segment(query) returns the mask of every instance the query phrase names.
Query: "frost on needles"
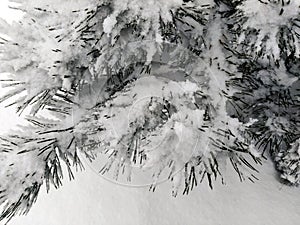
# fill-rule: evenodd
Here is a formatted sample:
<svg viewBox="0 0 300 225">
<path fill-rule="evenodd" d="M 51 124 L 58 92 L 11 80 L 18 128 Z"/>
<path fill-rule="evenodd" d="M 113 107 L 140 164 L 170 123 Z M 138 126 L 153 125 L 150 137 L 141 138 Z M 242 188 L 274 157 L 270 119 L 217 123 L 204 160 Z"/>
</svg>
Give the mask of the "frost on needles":
<svg viewBox="0 0 300 225">
<path fill-rule="evenodd" d="M 24 115 L 28 122 L 17 130 L 1 136 L 0 159 L 0 203 L 5 206 L 0 218 L 7 220 L 20 213 L 27 213 L 37 197 L 40 188 L 44 182 L 47 188 L 61 186 L 63 176 L 61 164 L 66 164 L 69 178 L 74 179 L 73 169 L 83 168 L 82 156 L 92 161 L 99 157 L 107 157 L 99 173 L 118 179 L 123 176 L 129 181 L 134 179 L 133 167 L 151 172 L 152 182 L 150 190 L 155 189 L 163 173 L 168 173 L 167 179 L 172 183 L 171 193 L 175 196 L 179 193 L 187 194 L 204 179 L 212 189 L 213 181 L 219 178 L 223 182 L 223 172 L 226 162 L 232 165 L 240 180 L 256 181 L 260 163 L 268 158 L 272 159 L 282 181 L 290 185 L 300 185 L 299 78 L 300 2 L 296 0 L 101 0 L 54 0 L 50 2 L 42 0 L 12 0 L 18 3 L 17 9 L 25 12 L 21 21 L 9 24 L 0 19 L 0 62 L 0 72 L 4 74 L 1 86 L 7 90 L 0 100 L 4 104 L 17 107 L 17 113 Z"/>
</svg>

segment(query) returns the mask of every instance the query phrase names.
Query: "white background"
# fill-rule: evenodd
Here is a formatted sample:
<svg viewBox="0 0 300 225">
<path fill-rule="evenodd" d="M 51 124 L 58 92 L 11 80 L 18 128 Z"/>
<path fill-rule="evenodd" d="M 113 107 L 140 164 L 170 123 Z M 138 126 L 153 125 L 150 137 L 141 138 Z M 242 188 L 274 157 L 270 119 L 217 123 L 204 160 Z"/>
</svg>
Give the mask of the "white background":
<svg viewBox="0 0 300 225">
<path fill-rule="evenodd" d="M 300 188 L 293 188 L 280 184 L 275 178 L 273 166 L 269 161 L 261 168 L 260 179 L 255 185 L 249 182 L 241 183 L 229 166 L 227 173 L 227 185 L 223 186 L 217 183 L 213 191 L 209 190 L 206 183 L 201 184 L 188 196 L 180 195 L 176 198 L 171 197 L 170 185 L 166 184 L 160 185 L 155 193 L 149 192 L 147 188 L 132 188 L 116 185 L 105 180 L 86 166 L 86 171 L 77 173 L 75 182 L 65 181 L 63 187 L 58 190 L 52 189 L 50 193 L 46 194 L 45 187 L 43 187 L 37 202 L 26 217 L 18 217 L 11 221 L 10 225 L 110 225 L 295 225 L 300 224 Z M 4 104 L 0 104 L 0 132 L 4 132 L 18 122 L 19 118 L 15 116 L 13 109 L 5 109 Z M 0 16 L 11 21 L 19 16 L 12 11 L 7 9 L 7 0 L 0 0 Z M 4 91 L 0 89 L 0 96 Z"/>
</svg>

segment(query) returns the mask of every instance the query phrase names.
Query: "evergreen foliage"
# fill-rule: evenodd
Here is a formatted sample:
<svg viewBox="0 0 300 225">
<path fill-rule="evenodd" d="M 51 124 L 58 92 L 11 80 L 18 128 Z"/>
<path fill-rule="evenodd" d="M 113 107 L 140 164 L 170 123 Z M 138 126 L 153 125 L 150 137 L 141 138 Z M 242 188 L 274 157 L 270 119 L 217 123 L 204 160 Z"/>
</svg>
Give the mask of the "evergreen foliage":
<svg viewBox="0 0 300 225">
<path fill-rule="evenodd" d="M 214 179 L 220 178 L 223 182 L 222 172 L 227 161 L 232 165 L 241 181 L 248 180 L 252 182 L 258 179 L 259 165 L 267 158 L 271 158 L 283 181 L 290 185 L 300 185 L 299 113 L 300 17 L 300 2 L 295 0 L 89 0 L 12 0 L 20 4 L 17 8 L 25 13 L 21 21 L 10 24 L 0 20 L 0 42 L 0 72 L 8 74 L 9 79 L 2 79 L 2 86 L 8 90 L 0 101 L 16 107 L 18 113 L 26 116 L 28 124 L 19 130 L 0 137 L 0 204 L 6 205 L 0 219 L 10 219 L 20 213 L 26 214 L 36 199 L 41 186 L 45 181 L 48 191 L 51 185 L 58 189 L 63 177 L 61 162 L 67 165 L 70 180 L 74 178 L 72 167 L 83 169 L 80 154 L 92 160 L 103 155 L 109 156 L 100 173 L 117 179 L 124 175 L 129 181 L 134 178 L 133 167 L 151 170 L 153 181 L 149 189 L 154 191 L 163 173 L 168 173 L 167 177 L 172 183 L 172 193 L 175 197 L 178 192 L 187 194 L 205 179 L 212 189 Z"/>
</svg>

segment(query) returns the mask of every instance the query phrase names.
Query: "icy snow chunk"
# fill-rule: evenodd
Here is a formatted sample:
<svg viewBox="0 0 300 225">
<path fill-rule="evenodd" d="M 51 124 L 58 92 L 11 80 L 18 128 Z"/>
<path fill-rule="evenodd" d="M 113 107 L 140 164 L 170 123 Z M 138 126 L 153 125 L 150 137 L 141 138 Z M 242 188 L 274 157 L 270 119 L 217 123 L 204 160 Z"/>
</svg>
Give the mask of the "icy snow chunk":
<svg viewBox="0 0 300 225">
<path fill-rule="evenodd" d="M 113 15 L 112 15 L 108 17 L 104 20 L 103 25 L 103 29 L 105 33 L 110 34 L 113 28 L 117 23 L 116 17 Z"/>
</svg>

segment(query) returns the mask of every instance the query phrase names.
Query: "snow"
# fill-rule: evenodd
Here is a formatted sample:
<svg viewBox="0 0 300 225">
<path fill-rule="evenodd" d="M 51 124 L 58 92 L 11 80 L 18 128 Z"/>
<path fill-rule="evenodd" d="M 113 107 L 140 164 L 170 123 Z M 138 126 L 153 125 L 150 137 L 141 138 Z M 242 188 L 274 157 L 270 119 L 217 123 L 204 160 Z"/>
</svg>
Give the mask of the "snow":
<svg viewBox="0 0 300 225">
<path fill-rule="evenodd" d="M 300 219 L 299 208 L 300 204 L 299 189 L 281 185 L 274 177 L 274 171 L 270 162 L 264 165 L 261 171 L 260 180 L 254 184 L 247 182 L 243 183 L 239 182 L 234 171 L 230 170 L 227 174 L 227 185 L 217 184 L 212 192 L 206 184 L 200 185 L 187 196 L 182 196 L 180 192 L 176 198 L 171 196 L 169 184 L 164 183 L 153 192 L 149 192 L 147 187 L 128 187 L 109 182 L 98 175 L 90 167 L 86 166 L 86 171 L 77 173 L 75 182 L 65 182 L 60 190 L 52 190 L 48 195 L 43 188 L 36 204 L 26 217 L 18 217 L 12 220 L 11 225 L 92 225 L 96 224 L 113 225 L 180 225 L 184 224 L 193 225 L 297 225 Z"/>
<path fill-rule="evenodd" d="M 0 3 L 0 16 L 1 18 L 5 18 L 7 21 L 11 23 L 12 22 L 21 17 L 22 13 L 20 12 L 16 12 L 15 10 L 7 8 L 8 4 L 8 0 L 1 0 Z M 9 5 L 13 5 L 15 4 L 11 3 Z"/>
<path fill-rule="evenodd" d="M 105 33 L 110 34 L 114 26 L 116 25 L 117 21 L 115 16 L 110 16 L 106 18 L 103 23 L 103 29 Z"/>
</svg>

